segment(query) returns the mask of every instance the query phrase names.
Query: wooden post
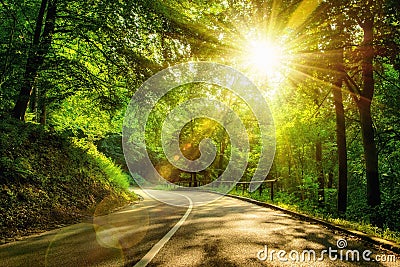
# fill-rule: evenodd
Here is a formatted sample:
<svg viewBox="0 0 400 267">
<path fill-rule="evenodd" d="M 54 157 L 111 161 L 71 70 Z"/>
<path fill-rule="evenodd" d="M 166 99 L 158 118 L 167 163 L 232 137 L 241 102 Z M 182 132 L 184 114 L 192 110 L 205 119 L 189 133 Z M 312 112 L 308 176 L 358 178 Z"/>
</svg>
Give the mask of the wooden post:
<svg viewBox="0 0 400 267">
<path fill-rule="evenodd" d="M 198 173 L 194 172 L 192 174 L 193 179 L 192 177 L 193 181 L 193 187 L 198 187 L 197 174 Z"/>
<path fill-rule="evenodd" d="M 274 185 L 273 187 L 274 181 L 271 181 L 270 184 L 270 197 L 272 202 L 274 199 Z"/>
</svg>

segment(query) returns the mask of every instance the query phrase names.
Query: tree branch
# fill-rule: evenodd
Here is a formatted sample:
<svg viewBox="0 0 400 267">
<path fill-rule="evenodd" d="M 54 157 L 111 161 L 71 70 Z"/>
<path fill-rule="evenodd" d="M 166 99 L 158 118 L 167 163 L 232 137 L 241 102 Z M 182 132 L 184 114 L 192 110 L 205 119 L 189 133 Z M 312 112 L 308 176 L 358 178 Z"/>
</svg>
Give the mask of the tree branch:
<svg viewBox="0 0 400 267">
<path fill-rule="evenodd" d="M 374 70 L 374 71 L 379 77 L 388 82 L 395 87 L 400 90 L 400 86 L 399 86 L 392 81 L 386 78 L 380 73 L 376 70 Z"/>
<path fill-rule="evenodd" d="M 359 102 L 359 98 L 358 98 L 356 93 L 354 92 L 353 88 L 347 79 L 343 80 L 345 81 L 345 83 L 349 89 L 349 90 L 351 94 L 351 96 L 355 103 L 358 103 Z"/>
</svg>

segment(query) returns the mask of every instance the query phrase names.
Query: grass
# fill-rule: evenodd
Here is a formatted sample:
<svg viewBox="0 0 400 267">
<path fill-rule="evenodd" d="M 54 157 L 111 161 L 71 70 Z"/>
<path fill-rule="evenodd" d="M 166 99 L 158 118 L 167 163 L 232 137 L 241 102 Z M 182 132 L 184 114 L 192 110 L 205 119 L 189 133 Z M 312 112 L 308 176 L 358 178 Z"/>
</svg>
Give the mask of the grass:
<svg viewBox="0 0 400 267">
<path fill-rule="evenodd" d="M 90 216 L 106 213 L 137 199 L 136 195 L 128 190 L 129 178 L 116 164 L 97 150 L 93 144 L 84 140 L 71 138 L 50 130 L 46 130 L 40 125 L 29 123 L 24 123 L 8 118 L 0 121 L 0 196 L 0 237 L 3 241 L 11 238 L 54 228 L 60 225 L 74 223 Z"/>
<path fill-rule="evenodd" d="M 107 180 L 111 182 L 114 186 L 119 188 L 126 189 L 129 187 L 129 175 L 127 174 L 118 166 L 110 159 L 100 152 L 99 152 L 94 144 L 83 139 L 73 139 L 74 144 L 78 147 L 87 151 L 87 154 L 91 156 L 95 162 L 105 174 L 107 178 Z"/>
</svg>

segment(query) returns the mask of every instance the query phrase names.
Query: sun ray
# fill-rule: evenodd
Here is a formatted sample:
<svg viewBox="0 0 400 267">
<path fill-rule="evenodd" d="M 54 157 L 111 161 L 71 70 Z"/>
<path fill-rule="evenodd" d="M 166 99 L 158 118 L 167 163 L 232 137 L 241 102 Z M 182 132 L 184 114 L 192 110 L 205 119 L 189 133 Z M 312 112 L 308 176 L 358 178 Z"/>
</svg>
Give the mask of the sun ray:
<svg viewBox="0 0 400 267">
<path fill-rule="evenodd" d="M 276 27 L 276 23 L 280 8 L 281 2 L 281 0 L 273 0 L 270 17 L 268 24 L 268 34 L 271 34 Z"/>
<path fill-rule="evenodd" d="M 313 12 L 317 9 L 321 2 L 321 0 L 303 0 L 296 9 L 291 16 L 291 17 L 286 27 L 291 29 L 296 30 L 302 26 Z"/>
</svg>

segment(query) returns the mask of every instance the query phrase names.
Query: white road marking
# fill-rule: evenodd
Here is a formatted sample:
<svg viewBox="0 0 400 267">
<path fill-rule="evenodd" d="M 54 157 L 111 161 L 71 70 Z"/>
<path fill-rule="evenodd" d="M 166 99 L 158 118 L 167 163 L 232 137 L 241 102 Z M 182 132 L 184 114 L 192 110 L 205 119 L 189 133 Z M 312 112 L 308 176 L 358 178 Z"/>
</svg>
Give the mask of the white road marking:
<svg viewBox="0 0 400 267">
<path fill-rule="evenodd" d="M 160 250 L 169 240 L 175 233 L 179 228 L 185 221 L 189 215 L 193 207 L 193 203 L 191 199 L 185 195 L 177 194 L 178 195 L 185 197 L 189 202 L 189 206 L 186 212 L 177 224 L 161 239 L 155 244 L 139 262 L 134 265 L 134 267 L 145 267 L 156 255 Z"/>
</svg>

